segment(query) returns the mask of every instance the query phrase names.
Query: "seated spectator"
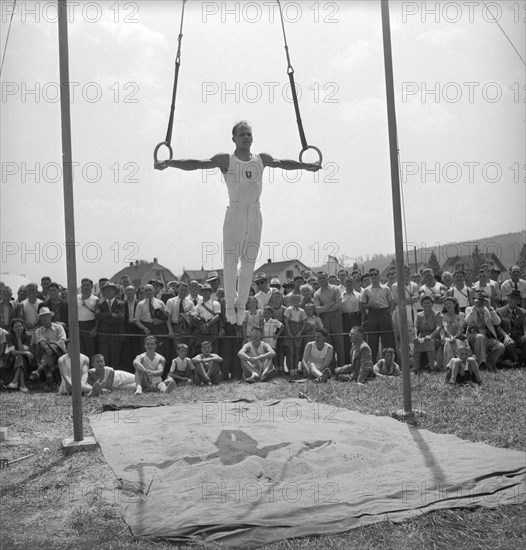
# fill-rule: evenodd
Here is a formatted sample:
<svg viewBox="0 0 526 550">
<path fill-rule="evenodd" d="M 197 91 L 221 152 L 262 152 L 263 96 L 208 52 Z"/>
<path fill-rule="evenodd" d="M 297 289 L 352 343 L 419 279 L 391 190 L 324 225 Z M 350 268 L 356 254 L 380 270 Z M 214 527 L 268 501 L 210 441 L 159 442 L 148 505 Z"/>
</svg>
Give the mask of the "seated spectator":
<svg viewBox="0 0 526 550">
<path fill-rule="evenodd" d="M 321 383 L 325 383 L 331 375 L 330 366 L 332 362 L 334 354 L 334 349 L 332 345 L 326 342 L 328 334 L 325 328 L 315 331 L 315 340 L 306 344 L 302 360 L 302 369 L 304 378 L 312 378 L 316 382 Z"/>
<path fill-rule="evenodd" d="M 506 294 L 507 305 L 497 309 L 496 312 L 502 322 L 497 328 L 497 333 L 505 347 L 505 352 L 511 362 L 515 364 L 521 363 L 522 366 L 526 366 L 526 311 L 518 306 L 522 299 L 520 290 L 513 288 Z"/>
<path fill-rule="evenodd" d="M 98 393 L 97 385 L 99 385 L 103 393 L 109 393 L 115 390 L 135 390 L 136 386 L 135 375 L 129 372 L 122 370 L 116 370 L 109 366 L 105 366 L 105 360 L 103 354 L 96 354 L 91 359 L 91 364 L 92 368 L 89 369 L 89 376 L 88 381 L 93 386 L 94 390 Z"/>
<path fill-rule="evenodd" d="M 251 335 L 251 341 L 244 345 L 238 354 L 245 377 L 246 383 L 252 383 L 260 381 L 263 382 L 270 380 L 277 372 L 273 365 L 273 359 L 275 352 L 268 344 L 262 341 L 262 331 L 257 327 L 253 327 Z"/>
<path fill-rule="evenodd" d="M 395 354 L 393 348 L 384 348 L 382 352 L 383 358 L 378 361 L 373 367 L 374 374 L 378 377 L 382 378 L 387 377 L 387 378 L 401 375 L 401 370 L 398 364 L 394 360 Z"/>
<path fill-rule="evenodd" d="M 507 304 L 509 292 L 514 289 L 519 291 L 521 297 L 521 301 L 519 305 L 522 309 L 526 309 L 526 281 L 520 277 L 521 271 L 519 266 L 515 265 L 510 268 L 510 278 L 502 283 L 501 288 L 503 306 Z"/>
<path fill-rule="evenodd" d="M 467 307 L 465 321 L 468 332 L 468 342 L 475 353 L 476 359 L 480 369 L 487 368 L 492 371 L 496 369 L 496 365 L 503 355 L 505 350 L 505 345 L 498 340 L 497 328 L 501 323 L 500 318 L 494 309 L 488 303 L 488 297 L 484 291 L 479 290 L 475 292 L 474 307 Z"/>
<path fill-rule="evenodd" d="M 224 360 L 218 355 L 212 352 L 212 343 L 208 341 L 203 341 L 201 344 L 201 353 L 192 358 L 192 363 L 194 364 L 197 377 L 202 384 L 209 386 L 213 384 L 215 385 L 219 384 L 221 377 L 220 363 Z"/>
<path fill-rule="evenodd" d="M 415 338 L 414 342 L 415 348 L 415 353 L 414 358 L 415 362 L 414 371 L 418 372 L 427 364 L 432 371 L 435 367 L 435 355 L 439 345 L 439 337 L 442 327 L 441 316 L 433 310 L 433 298 L 424 293 L 420 301 L 423 311 L 417 313 L 415 321 Z"/>
<path fill-rule="evenodd" d="M 174 380 L 177 385 L 185 385 L 194 383 L 195 379 L 195 368 L 192 360 L 188 358 L 189 346 L 181 342 L 177 347 L 177 356 L 173 361 L 168 376 Z M 204 379 L 206 379 L 205 375 Z"/>
<path fill-rule="evenodd" d="M 173 389 L 176 383 L 171 380 L 167 383 L 163 382 L 162 377 L 164 370 L 165 362 L 165 358 L 156 352 L 158 342 L 155 336 L 151 335 L 145 337 L 144 342 L 145 352 L 137 356 L 134 361 L 136 388 L 135 395 L 139 395 L 146 391 L 158 391 L 162 393 L 170 393 Z"/>
<path fill-rule="evenodd" d="M 465 326 L 465 317 L 464 313 L 460 312 L 459 304 L 455 297 L 446 296 L 444 303 L 444 308 L 442 314 L 442 329 L 440 334 L 442 347 L 441 351 L 442 355 L 442 364 L 447 365 L 452 358 L 456 355 L 456 348 L 457 340 L 463 337 Z"/>
<path fill-rule="evenodd" d="M 71 359 L 68 352 L 58 359 L 58 367 L 61 377 L 61 381 L 58 392 L 61 395 L 72 395 L 72 376 Z M 88 397 L 97 396 L 92 393 L 93 389 L 92 385 L 88 383 L 89 369 L 89 359 L 85 354 L 80 354 L 81 384 L 81 393 L 86 394 Z"/>
<path fill-rule="evenodd" d="M 371 347 L 364 341 L 364 330 L 360 327 L 353 327 L 349 335 L 352 344 L 350 357 L 352 363 L 336 369 L 335 373 L 337 380 L 346 382 L 349 381 L 355 381 L 360 385 L 364 385 L 368 378 L 374 377 Z"/>
<path fill-rule="evenodd" d="M 471 356 L 471 350 L 465 341 L 461 341 L 457 347 L 457 353 L 456 357 L 453 357 L 447 365 L 446 382 L 453 384 L 461 384 L 473 381 L 480 385 L 482 383 L 477 362 L 474 357 Z"/>
<path fill-rule="evenodd" d="M 52 321 L 54 314 L 46 307 L 41 307 L 39 317 L 42 326 L 36 329 L 35 336 L 35 341 L 38 350 L 37 355 L 38 368 L 30 375 L 30 380 L 38 380 L 43 373 L 45 374 L 47 387 L 48 391 L 52 389 L 54 374 L 58 369 L 58 359 L 66 353 L 66 334 L 63 326 Z"/>
<path fill-rule="evenodd" d="M 24 393 L 28 392 L 25 381 L 29 375 L 34 357 L 30 350 L 31 336 L 26 332 L 26 328 L 22 319 L 17 318 L 13 318 L 10 324 L 8 333 L 4 334 L 5 340 L 1 345 L 4 351 L 5 361 L 3 367 L 7 374 L 12 368 L 13 372 L 12 381 L 7 387 L 14 390 L 18 389 Z"/>
</svg>

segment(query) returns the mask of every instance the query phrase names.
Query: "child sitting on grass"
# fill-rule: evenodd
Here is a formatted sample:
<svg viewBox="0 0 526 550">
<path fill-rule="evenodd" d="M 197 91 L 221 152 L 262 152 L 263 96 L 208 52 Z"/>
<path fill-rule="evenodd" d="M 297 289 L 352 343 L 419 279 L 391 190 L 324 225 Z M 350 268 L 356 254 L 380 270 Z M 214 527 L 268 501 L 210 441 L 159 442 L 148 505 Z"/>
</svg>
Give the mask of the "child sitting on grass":
<svg viewBox="0 0 526 550">
<path fill-rule="evenodd" d="M 478 365 L 476 359 L 471 354 L 471 350 L 465 341 L 458 340 L 457 343 L 457 348 L 456 357 L 452 358 L 447 365 L 446 382 L 453 384 L 459 384 L 468 383 L 473 381 L 480 385 L 482 384 Z"/>
<path fill-rule="evenodd" d="M 168 377 L 172 378 L 177 385 L 193 384 L 195 375 L 193 362 L 188 357 L 188 346 L 182 343 L 177 346 L 178 357 L 173 360 Z"/>
<path fill-rule="evenodd" d="M 394 357 L 395 353 L 393 348 L 384 348 L 382 354 L 383 358 L 376 363 L 373 367 L 373 370 L 376 376 L 381 378 L 388 377 L 392 377 L 401 375 L 401 370 L 398 364 L 394 361 Z"/>
<path fill-rule="evenodd" d="M 204 341 L 201 345 L 201 353 L 195 356 L 192 360 L 195 367 L 196 375 L 196 381 L 198 380 L 203 384 L 209 386 L 213 384 L 218 385 L 221 377 L 220 367 L 219 365 L 223 360 L 220 356 L 212 352 L 212 343 L 208 341 Z"/>
<path fill-rule="evenodd" d="M 139 395 L 146 391 L 158 391 L 162 393 L 170 393 L 174 388 L 175 382 L 172 378 L 166 383 L 162 381 L 162 376 L 165 364 L 165 358 L 156 352 L 157 346 L 157 337 L 150 335 L 144 338 L 145 352 L 137 356 L 133 362 L 135 373 L 136 388 L 135 395 Z"/>
</svg>

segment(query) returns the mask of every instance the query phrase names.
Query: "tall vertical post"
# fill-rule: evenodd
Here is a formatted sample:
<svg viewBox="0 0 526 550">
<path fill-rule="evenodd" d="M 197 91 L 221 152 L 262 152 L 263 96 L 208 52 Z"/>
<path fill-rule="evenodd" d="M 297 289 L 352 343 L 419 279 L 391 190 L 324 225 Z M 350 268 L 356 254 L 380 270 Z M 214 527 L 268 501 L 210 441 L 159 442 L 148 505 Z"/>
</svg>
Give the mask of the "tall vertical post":
<svg viewBox="0 0 526 550">
<path fill-rule="evenodd" d="M 67 15 L 67 0 L 58 0 L 58 14 L 60 82 L 60 91 L 62 146 L 63 184 L 64 204 L 66 257 L 67 261 L 67 277 L 69 320 L 69 340 L 68 351 L 71 363 L 73 422 L 74 442 L 81 442 L 83 438 L 82 415 L 81 373 L 80 368 L 80 349 L 78 315 L 75 237 L 74 213 L 72 155 L 71 136 L 69 63 Z"/>
<path fill-rule="evenodd" d="M 407 329 L 407 319 L 404 265 L 404 259 L 402 215 L 400 192 L 396 113 L 390 28 L 389 7 L 388 0 L 381 0 L 382 25 L 383 33 L 384 61 L 386 88 L 390 157 L 395 243 L 396 264 L 397 270 L 399 326 L 401 342 L 401 360 L 403 383 L 403 393 L 404 415 L 412 415 L 410 370 L 409 359 L 409 347 Z"/>
</svg>

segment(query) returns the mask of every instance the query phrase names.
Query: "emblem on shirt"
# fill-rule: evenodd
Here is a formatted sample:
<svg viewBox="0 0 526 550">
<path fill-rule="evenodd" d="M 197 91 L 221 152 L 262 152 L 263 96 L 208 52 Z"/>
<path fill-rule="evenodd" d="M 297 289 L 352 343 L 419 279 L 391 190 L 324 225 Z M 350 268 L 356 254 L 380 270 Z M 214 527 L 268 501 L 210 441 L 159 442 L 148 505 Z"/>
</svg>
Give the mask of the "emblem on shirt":
<svg viewBox="0 0 526 550">
<path fill-rule="evenodd" d="M 246 177 L 247 179 L 251 179 L 252 177 L 252 171 L 248 170 L 246 172 Z"/>
</svg>

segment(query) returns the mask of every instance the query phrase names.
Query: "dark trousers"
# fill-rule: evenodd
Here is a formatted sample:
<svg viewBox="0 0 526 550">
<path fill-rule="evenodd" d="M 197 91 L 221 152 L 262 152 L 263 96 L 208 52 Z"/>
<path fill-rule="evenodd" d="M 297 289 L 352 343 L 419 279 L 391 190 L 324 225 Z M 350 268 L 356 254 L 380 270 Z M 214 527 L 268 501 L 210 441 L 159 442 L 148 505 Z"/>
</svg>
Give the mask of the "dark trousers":
<svg viewBox="0 0 526 550">
<path fill-rule="evenodd" d="M 227 322 L 224 326 L 225 333 L 225 337 L 219 339 L 219 355 L 222 357 L 223 361 L 220 365 L 222 379 L 226 381 L 230 379 L 235 380 L 243 380 L 243 374 L 240 360 L 238 354 L 242 346 L 242 338 L 238 336 L 237 325 L 233 325 Z"/>
<path fill-rule="evenodd" d="M 141 337 L 142 333 L 136 325 L 128 323 L 124 325 L 124 335 L 122 339 L 120 365 L 121 369 L 131 373 L 135 372 L 133 365 L 133 361 L 137 355 L 143 352 L 142 339 Z"/>
<path fill-rule="evenodd" d="M 355 313 L 342 313 L 342 322 L 343 328 L 344 350 L 345 364 L 350 364 L 350 357 L 351 343 L 350 339 L 348 335 L 351 330 L 354 326 L 361 326 L 361 321 L 362 319 L 360 311 Z"/>
<path fill-rule="evenodd" d="M 101 334 L 97 336 L 98 352 L 104 356 L 106 364 L 116 370 L 120 368 L 122 337 L 120 333 L 116 334 Z"/>
<path fill-rule="evenodd" d="M 79 321 L 79 334 L 80 352 L 87 356 L 91 359 L 97 352 L 97 337 L 90 337 L 89 332 L 95 327 L 95 320 L 91 321 Z"/>
<path fill-rule="evenodd" d="M 333 311 L 335 312 L 321 313 L 319 316 L 323 323 L 324 327 L 327 331 L 329 333 L 327 341 L 332 345 L 337 356 L 337 366 L 344 366 L 344 341 L 342 333 L 343 329 L 341 311 Z M 334 368 L 334 359 L 330 366 L 331 372 Z"/>
<path fill-rule="evenodd" d="M 370 347 L 372 352 L 372 357 L 373 365 L 379 359 L 377 359 L 380 337 L 382 340 L 382 345 L 384 348 L 389 347 L 395 349 L 395 342 L 391 316 L 389 308 L 384 308 L 380 309 L 369 309 L 366 321 L 364 325 L 364 332 L 366 336 L 366 340 Z"/>
</svg>

